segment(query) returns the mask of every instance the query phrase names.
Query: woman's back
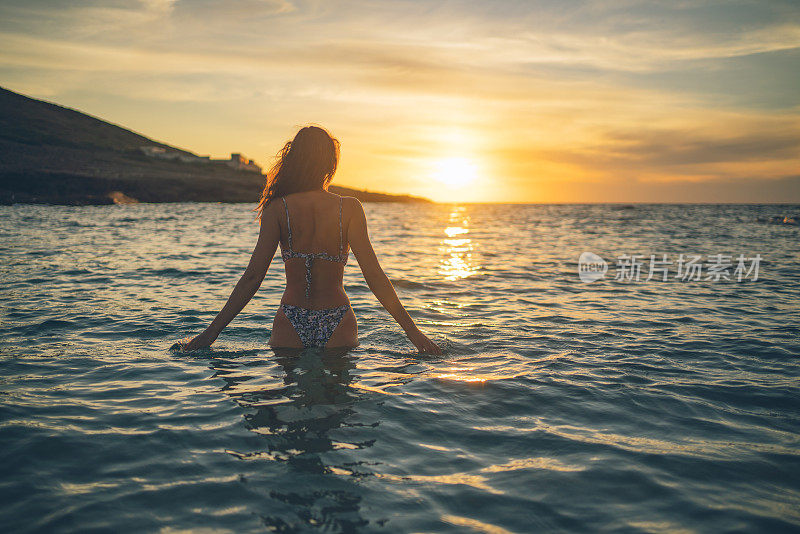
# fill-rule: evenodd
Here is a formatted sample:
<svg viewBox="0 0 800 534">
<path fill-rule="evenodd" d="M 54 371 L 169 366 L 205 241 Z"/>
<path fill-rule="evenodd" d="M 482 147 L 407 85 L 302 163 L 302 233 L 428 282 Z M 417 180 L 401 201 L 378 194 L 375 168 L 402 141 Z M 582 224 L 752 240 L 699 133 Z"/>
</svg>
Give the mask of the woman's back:
<svg viewBox="0 0 800 534">
<path fill-rule="evenodd" d="M 347 241 L 348 219 L 345 215 L 346 208 L 342 197 L 322 190 L 318 190 L 287 195 L 281 198 L 283 209 L 278 221 L 281 229 L 280 245 L 285 267 L 287 285 L 281 303 L 312 308 L 326 308 L 348 303 L 342 284 L 343 271 L 348 257 L 349 245 Z"/>
<path fill-rule="evenodd" d="M 439 348 L 420 331 L 400 302 L 390 281 L 382 269 L 369 239 L 366 216 L 359 201 L 351 197 L 344 198 L 326 191 L 338 165 L 339 144 L 328 132 L 317 126 L 303 127 L 279 152 L 277 162 L 269 171 L 257 210 L 261 225 L 259 237 L 248 265 L 225 305 L 206 330 L 186 344 L 186 350 L 208 346 L 251 299 L 261 284 L 279 245 L 285 266 L 287 284 L 274 319 L 269 344 L 274 347 L 353 347 L 359 344 L 356 317 L 342 286 L 343 272 L 351 246 L 369 288 L 420 350 L 439 352 Z"/>
</svg>

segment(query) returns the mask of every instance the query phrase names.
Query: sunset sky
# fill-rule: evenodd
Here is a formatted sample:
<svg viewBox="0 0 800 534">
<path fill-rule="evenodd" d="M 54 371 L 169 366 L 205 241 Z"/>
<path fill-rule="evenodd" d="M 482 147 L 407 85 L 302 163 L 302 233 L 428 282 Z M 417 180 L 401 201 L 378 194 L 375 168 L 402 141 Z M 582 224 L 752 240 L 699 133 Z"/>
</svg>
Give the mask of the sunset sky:
<svg viewBox="0 0 800 534">
<path fill-rule="evenodd" d="M 369 190 L 422 195 L 438 200 L 536 202 L 725 202 L 800 201 L 800 4 L 796 1 L 736 1 L 676 0 L 657 2 L 603 0 L 386 2 L 231 0 L 225 2 L 154 0 L 118 2 L 5 0 L 0 5 L 0 85 L 24 94 L 72 107 L 181 148 L 218 157 L 240 151 L 265 166 L 299 126 L 313 122 L 327 127 L 342 142 L 342 157 L 336 183 Z"/>
</svg>

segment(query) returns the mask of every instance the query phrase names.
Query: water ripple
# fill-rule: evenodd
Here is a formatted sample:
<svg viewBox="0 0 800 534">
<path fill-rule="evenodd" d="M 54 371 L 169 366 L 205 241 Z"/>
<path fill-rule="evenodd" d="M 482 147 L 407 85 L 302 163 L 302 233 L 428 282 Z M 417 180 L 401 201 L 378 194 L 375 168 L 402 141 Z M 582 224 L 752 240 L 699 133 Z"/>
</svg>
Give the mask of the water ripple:
<svg viewBox="0 0 800 534">
<path fill-rule="evenodd" d="M 169 352 L 170 345 L 209 323 L 243 270 L 257 233 L 248 205 L 137 205 L 98 207 L 0 206 L 0 252 L 4 282 L 0 295 L 0 519 L 8 532 L 145 531 L 252 532 L 325 532 L 736 531 L 776 532 L 800 529 L 800 344 L 797 228 L 765 224 L 781 214 L 772 206 L 535 206 L 367 205 L 373 240 L 384 267 L 415 320 L 448 350 L 444 356 L 419 356 L 370 293 L 353 260 L 344 281 L 359 320 L 361 347 L 342 353 L 272 351 L 265 345 L 282 286 L 282 264 L 274 261 L 260 292 L 210 350 L 191 355 Z M 761 280 L 754 283 L 579 283 L 577 256 L 588 249 L 608 258 L 625 253 L 760 253 L 765 259 Z"/>
</svg>

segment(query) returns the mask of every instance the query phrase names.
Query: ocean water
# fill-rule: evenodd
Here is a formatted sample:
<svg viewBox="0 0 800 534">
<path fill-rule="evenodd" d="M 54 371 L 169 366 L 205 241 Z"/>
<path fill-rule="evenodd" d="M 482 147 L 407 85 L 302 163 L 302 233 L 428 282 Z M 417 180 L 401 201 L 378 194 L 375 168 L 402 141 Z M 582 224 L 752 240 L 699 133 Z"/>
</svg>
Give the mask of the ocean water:
<svg viewBox="0 0 800 534">
<path fill-rule="evenodd" d="M 275 354 L 266 344 L 283 282 L 283 264 L 276 258 L 259 293 L 210 350 L 186 355 L 168 350 L 173 343 L 202 330 L 221 307 L 248 260 L 257 232 L 249 205 L 174 204 L 91 207 L 0 206 L 0 528 L 6 532 L 440 532 L 775 532 L 800 530 L 800 226 L 771 223 L 800 213 L 798 206 L 544 205 L 366 205 L 374 247 L 407 308 L 423 329 L 447 348 L 444 356 L 419 356 L 369 291 L 352 256 L 344 282 L 359 321 L 361 346 L 346 353 Z M 589 251 L 609 262 L 604 278 L 586 284 L 578 276 L 578 257 Z M 700 280 L 676 278 L 679 255 L 701 255 Z M 672 262 L 665 282 L 660 273 L 648 281 L 651 256 Z M 716 281 L 711 265 L 717 253 L 733 258 Z M 641 279 L 632 277 L 624 256 L 640 256 Z M 751 272 L 736 271 L 739 254 Z"/>
</svg>

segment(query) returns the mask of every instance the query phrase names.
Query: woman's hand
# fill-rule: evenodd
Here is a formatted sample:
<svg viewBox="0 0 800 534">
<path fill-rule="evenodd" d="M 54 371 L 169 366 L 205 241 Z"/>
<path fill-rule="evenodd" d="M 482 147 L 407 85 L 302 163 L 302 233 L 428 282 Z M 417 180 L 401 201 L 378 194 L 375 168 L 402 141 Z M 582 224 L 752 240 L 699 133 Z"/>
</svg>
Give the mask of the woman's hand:
<svg viewBox="0 0 800 534">
<path fill-rule="evenodd" d="M 233 290 L 226 303 L 206 330 L 187 342 L 180 343 L 181 351 L 191 351 L 209 347 L 217 338 L 220 332 L 233 320 L 252 298 L 259 288 L 265 276 L 279 243 L 280 231 L 278 220 L 279 209 L 276 202 L 267 207 L 261 214 L 261 225 L 258 240 L 251 256 L 248 266 Z"/>
<path fill-rule="evenodd" d="M 183 352 L 196 350 L 209 347 L 213 344 L 217 337 L 217 336 L 206 330 L 186 343 L 182 344 L 181 349 Z"/>
<path fill-rule="evenodd" d="M 437 354 L 442 354 L 442 350 L 424 334 L 418 329 L 408 334 L 410 340 L 421 353 Z"/>
</svg>

